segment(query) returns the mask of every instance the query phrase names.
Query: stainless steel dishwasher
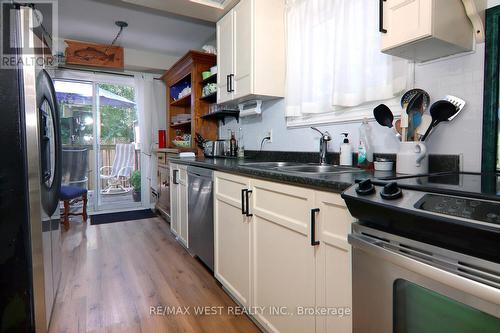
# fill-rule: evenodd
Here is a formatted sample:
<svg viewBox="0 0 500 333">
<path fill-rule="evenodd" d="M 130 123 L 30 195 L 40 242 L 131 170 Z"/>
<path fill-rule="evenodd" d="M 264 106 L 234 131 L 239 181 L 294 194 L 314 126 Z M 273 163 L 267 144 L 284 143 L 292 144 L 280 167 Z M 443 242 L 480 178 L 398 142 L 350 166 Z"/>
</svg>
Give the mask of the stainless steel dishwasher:
<svg viewBox="0 0 500 333">
<path fill-rule="evenodd" d="M 213 271 L 214 261 L 214 234 L 213 211 L 213 171 L 205 168 L 188 166 L 188 212 L 189 244 L 190 252 L 197 256 L 203 262 Z"/>
</svg>

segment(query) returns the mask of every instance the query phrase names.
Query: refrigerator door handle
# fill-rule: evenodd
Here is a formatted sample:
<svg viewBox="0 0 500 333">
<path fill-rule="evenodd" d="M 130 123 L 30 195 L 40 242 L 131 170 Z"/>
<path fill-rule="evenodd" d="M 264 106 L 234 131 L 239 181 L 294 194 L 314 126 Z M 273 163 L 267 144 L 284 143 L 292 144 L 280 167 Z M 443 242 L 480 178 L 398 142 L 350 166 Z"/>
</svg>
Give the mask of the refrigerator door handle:
<svg viewBox="0 0 500 333">
<path fill-rule="evenodd" d="M 39 115 L 40 132 L 41 164 L 41 189 L 43 193 L 42 198 L 42 206 L 45 212 L 48 216 L 52 216 L 56 210 L 59 203 L 62 178 L 62 144 L 61 139 L 59 109 L 54 85 L 50 76 L 46 70 L 42 69 L 39 73 L 36 80 L 37 102 L 37 107 Z M 53 140 L 53 146 L 51 145 Z"/>
</svg>

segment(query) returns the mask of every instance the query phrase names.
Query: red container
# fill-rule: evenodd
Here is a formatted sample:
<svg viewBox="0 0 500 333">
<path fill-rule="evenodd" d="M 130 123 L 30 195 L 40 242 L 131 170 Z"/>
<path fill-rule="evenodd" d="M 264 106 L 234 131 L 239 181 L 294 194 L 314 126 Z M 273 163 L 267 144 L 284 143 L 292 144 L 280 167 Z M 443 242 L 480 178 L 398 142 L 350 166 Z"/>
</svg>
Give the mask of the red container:
<svg viewBox="0 0 500 333">
<path fill-rule="evenodd" d="M 166 148 L 166 130 L 158 130 L 158 140 L 159 148 Z"/>
</svg>

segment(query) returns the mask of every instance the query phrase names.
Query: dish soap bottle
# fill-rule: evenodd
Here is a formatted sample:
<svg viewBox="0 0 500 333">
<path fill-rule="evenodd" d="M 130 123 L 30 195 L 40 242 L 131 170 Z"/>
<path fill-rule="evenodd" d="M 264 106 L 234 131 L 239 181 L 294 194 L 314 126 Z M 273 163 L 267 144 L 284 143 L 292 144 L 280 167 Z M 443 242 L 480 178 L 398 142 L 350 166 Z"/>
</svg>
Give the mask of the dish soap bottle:
<svg viewBox="0 0 500 333">
<path fill-rule="evenodd" d="M 352 166 L 353 162 L 352 157 L 352 148 L 349 142 L 348 135 L 348 133 L 342 133 L 342 136 L 346 136 L 343 138 L 343 142 L 340 147 L 340 165 L 343 166 Z"/>
<path fill-rule="evenodd" d="M 371 131 L 370 126 L 367 119 L 365 118 L 362 123 L 359 130 L 359 135 L 358 158 L 358 167 L 362 168 L 367 169 L 371 168 L 373 164 L 373 152 L 370 135 Z"/>
<path fill-rule="evenodd" d="M 232 157 L 236 157 L 237 155 L 237 151 L 238 147 L 237 146 L 237 142 L 235 137 L 235 133 L 233 132 L 231 132 L 230 143 L 230 156 Z"/>
</svg>

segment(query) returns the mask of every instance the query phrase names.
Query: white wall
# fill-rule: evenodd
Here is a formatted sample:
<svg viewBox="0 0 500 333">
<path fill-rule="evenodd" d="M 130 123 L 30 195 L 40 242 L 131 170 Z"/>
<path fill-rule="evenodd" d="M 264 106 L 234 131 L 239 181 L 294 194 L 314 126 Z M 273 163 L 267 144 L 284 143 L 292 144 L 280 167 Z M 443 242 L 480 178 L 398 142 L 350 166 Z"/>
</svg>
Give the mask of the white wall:
<svg viewBox="0 0 500 333">
<path fill-rule="evenodd" d="M 487 2 L 487 6 L 488 8 L 493 7 L 499 5 L 500 5 L 500 0 L 488 0 Z"/>
<path fill-rule="evenodd" d="M 163 53 L 159 53 L 141 50 L 126 48 L 124 51 L 124 61 L 125 69 L 127 70 L 143 72 L 162 73 L 166 70 L 170 68 L 180 57 L 173 55 Z"/>
<path fill-rule="evenodd" d="M 424 89 L 430 94 L 433 101 L 443 98 L 447 94 L 455 95 L 464 99 L 468 103 L 466 109 L 451 123 L 441 124 L 428 140 L 428 147 L 431 154 L 458 154 L 463 156 L 463 171 L 481 171 L 482 118 L 484 63 L 484 44 L 478 44 L 475 52 L 423 64 L 416 64 L 415 69 L 415 87 Z M 303 151 L 318 151 L 319 135 L 315 132 L 308 128 L 287 128 L 284 114 L 285 100 L 279 100 L 265 103 L 262 115 L 250 118 L 242 119 L 238 125 L 234 120 L 222 127 L 220 131 L 222 137 L 227 136 L 227 129 L 243 128 L 246 149 L 254 150 L 259 149 L 261 140 L 269 129 L 273 129 L 273 142 L 264 145 L 264 150 Z M 390 129 L 380 127 L 377 123 L 371 121 L 375 149 L 376 153 L 397 153 L 398 143 Z M 322 126 L 321 128 L 329 131 L 335 139 L 330 145 L 329 150 L 338 152 L 341 141 L 341 133 L 346 132 L 350 133 L 351 142 L 355 147 L 358 139 L 358 130 L 360 123 L 353 123 Z M 500 4 L 500 0 L 491 1 L 487 2 L 489 7 Z"/>
</svg>

